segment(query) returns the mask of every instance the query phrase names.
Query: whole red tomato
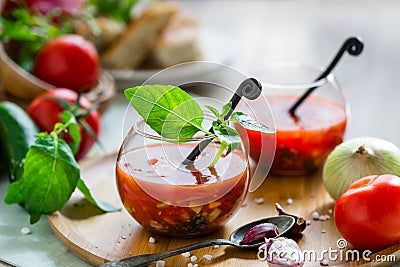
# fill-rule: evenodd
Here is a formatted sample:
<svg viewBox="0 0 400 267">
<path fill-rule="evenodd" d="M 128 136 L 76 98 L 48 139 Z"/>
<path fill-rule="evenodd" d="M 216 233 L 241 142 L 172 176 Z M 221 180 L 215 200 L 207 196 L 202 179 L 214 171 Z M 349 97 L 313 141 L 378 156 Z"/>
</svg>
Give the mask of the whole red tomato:
<svg viewBox="0 0 400 267">
<path fill-rule="evenodd" d="M 56 101 L 59 100 L 72 104 L 69 108 L 74 114 L 78 114 L 76 118 L 78 122 L 81 136 L 81 141 L 75 157 L 78 160 L 84 157 L 96 141 L 91 134 L 82 127 L 80 123 L 86 123 L 91 129 L 96 136 L 98 136 L 100 132 L 100 118 L 98 112 L 95 110 L 91 110 L 88 114 L 80 115 L 81 109 L 85 110 L 89 109 L 92 105 L 84 96 L 80 96 L 80 111 L 76 111 L 76 103 L 78 96 L 76 92 L 69 89 L 62 88 L 58 88 L 50 91 L 35 98 L 29 106 L 27 112 L 32 119 L 37 125 L 41 131 L 51 132 L 53 130 L 55 123 L 60 122 L 60 115 L 66 107 L 60 106 L 62 105 Z M 63 137 L 67 142 L 71 142 L 71 138 L 68 135 Z"/>
<path fill-rule="evenodd" d="M 34 75 L 45 81 L 58 87 L 64 87 L 72 89 L 78 92 L 87 92 L 97 84 L 100 70 L 100 67 L 98 54 L 94 45 L 79 35 L 70 34 L 68 35 L 64 35 L 49 41 L 40 49 L 35 59 L 33 71 Z"/>
<path fill-rule="evenodd" d="M 359 249 L 368 249 L 374 251 L 380 250 L 396 243 L 400 241 L 400 177 L 389 174 L 383 175 L 374 175 L 365 177 L 351 184 L 345 192 L 338 199 L 335 205 L 334 212 L 334 219 L 338 230 L 346 240 Z"/>
</svg>

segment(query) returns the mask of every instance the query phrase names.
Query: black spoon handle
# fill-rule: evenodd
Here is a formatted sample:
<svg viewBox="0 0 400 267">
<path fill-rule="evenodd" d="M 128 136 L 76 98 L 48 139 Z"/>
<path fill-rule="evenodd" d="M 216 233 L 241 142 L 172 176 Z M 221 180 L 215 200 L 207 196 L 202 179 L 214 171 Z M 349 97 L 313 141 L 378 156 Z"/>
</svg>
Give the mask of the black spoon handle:
<svg viewBox="0 0 400 267">
<path fill-rule="evenodd" d="M 180 254 L 194 250 L 209 246 L 218 245 L 229 245 L 236 246 L 236 244 L 226 239 L 212 239 L 182 247 L 175 249 L 158 253 L 151 254 L 147 254 L 131 257 L 120 260 L 113 261 L 102 264 L 100 267 L 138 267 L 147 266 L 159 260 Z"/>
<path fill-rule="evenodd" d="M 231 108 L 227 115 L 223 118 L 226 120 L 230 117 L 233 111 L 236 107 L 240 101 L 242 96 L 246 97 L 248 99 L 253 100 L 260 96 L 262 88 L 262 86 L 260 82 L 253 78 L 248 78 L 241 83 L 235 93 L 232 97 L 230 101 L 232 104 Z M 192 165 L 197 156 L 205 149 L 212 140 L 212 138 L 207 138 L 200 142 L 191 152 L 185 159 L 182 164 L 187 166 Z M 213 129 L 212 126 L 209 130 L 209 132 L 213 133 Z M 221 121 L 216 121 L 219 123 Z"/>
<path fill-rule="evenodd" d="M 349 37 L 343 44 L 338 52 L 324 72 L 314 81 L 317 81 L 326 78 L 331 72 L 337 64 L 342 57 L 346 51 L 351 55 L 355 56 L 360 54 L 362 52 L 364 45 L 361 39 L 357 37 Z M 295 111 L 303 102 L 318 86 L 316 86 L 308 89 L 296 102 L 289 110 L 289 113 L 293 116 L 295 115 Z"/>
</svg>

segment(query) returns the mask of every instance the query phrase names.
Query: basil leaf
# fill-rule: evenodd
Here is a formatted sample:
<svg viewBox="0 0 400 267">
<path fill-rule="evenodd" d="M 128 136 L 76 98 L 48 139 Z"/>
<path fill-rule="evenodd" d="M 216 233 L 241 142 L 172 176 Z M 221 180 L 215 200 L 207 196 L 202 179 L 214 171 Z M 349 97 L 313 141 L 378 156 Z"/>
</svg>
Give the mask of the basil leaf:
<svg viewBox="0 0 400 267">
<path fill-rule="evenodd" d="M 68 144 L 70 147 L 74 155 L 77 153 L 81 139 L 81 135 L 79 130 L 78 123 L 73 113 L 67 110 L 65 110 L 61 115 L 61 120 L 63 123 L 62 125 L 65 127 L 64 125 L 68 125 L 68 131 L 73 141 Z"/>
<path fill-rule="evenodd" d="M 268 127 L 264 125 L 259 123 L 248 115 L 241 112 L 236 112 L 232 114 L 230 121 L 237 123 L 238 123 L 245 128 L 251 130 L 271 134 L 275 133 L 275 130 Z"/>
<path fill-rule="evenodd" d="M 6 197 L 7 204 L 24 202 L 25 208 L 31 216 L 30 222 L 33 224 L 39 220 L 42 214 L 50 214 L 62 208 L 68 200 L 76 187 L 80 176 L 80 169 L 69 147 L 66 142 L 60 139 L 54 139 L 51 135 L 40 137 L 30 148 L 26 156 L 26 160 L 24 166 L 24 176 L 17 182 L 11 184 Z"/>
<path fill-rule="evenodd" d="M 119 211 L 122 209 L 120 208 L 114 207 L 112 204 L 108 203 L 96 198 L 91 194 L 89 189 L 81 178 L 78 181 L 77 187 L 82 193 L 88 201 L 92 204 L 96 206 L 104 212 L 110 212 Z"/>
<path fill-rule="evenodd" d="M 217 136 L 219 140 L 224 142 L 227 144 L 228 148 L 226 155 L 228 155 L 232 151 L 238 147 L 239 147 L 241 143 L 241 139 L 239 133 L 234 129 L 226 125 L 220 124 L 214 121 L 213 124 L 213 130 L 214 132 Z"/>
<path fill-rule="evenodd" d="M 126 89 L 124 93 L 126 97 L 139 114 L 146 122 L 150 127 L 163 137 L 172 138 L 189 138 L 199 131 L 208 132 L 201 127 L 204 116 L 199 104 L 188 94 L 176 86 L 152 85 L 150 86 L 139 86 L 132 88 Z"/>
<path fill-rule="evenodd" d="M 218 110 L 215 108 L 211 106 L 207 105 L 204 106 L 209 109 L 215 116 L 217 119 L 221 121 L 221 117 Z"/>
<path fill-rule="evenodd" d="M 229 112 L 232 108 L 232 102 L 229 102 L 223 106 L 221 116 L 223 119 L 227 116 Z"/>
<path fill-rule="evenodd" d="M 7 190 L 7 194 L 4 200 L 5 203 L 8 204 L 19 204 L 24 202 L 23 183 L 22 185 L 21 178 L 20 180 L 10 183 L 10 184 Z"/>
</svg>

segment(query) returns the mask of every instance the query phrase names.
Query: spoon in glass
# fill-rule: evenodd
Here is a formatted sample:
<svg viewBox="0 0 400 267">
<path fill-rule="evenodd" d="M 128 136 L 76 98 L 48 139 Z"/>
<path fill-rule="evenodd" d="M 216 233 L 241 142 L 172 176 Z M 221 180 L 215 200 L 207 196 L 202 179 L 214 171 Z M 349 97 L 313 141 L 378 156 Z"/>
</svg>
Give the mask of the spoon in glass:
<svg viewBox="0 0 400 267">
<path fill-rule="evenodd" d="M 346 51 L 353 56 L 358 56 L 363 50 L 364 44 L 360 37 L 355 36 L 347 38 L 338 51 L 333 59 L 325 70 L 315 81 L 318 81 L 325 78 L 330 74 L 342 57 Z M 318 85 L 310 88 L 293 104 L 289 110 L 289 114 L 293 117 L 296 118 L 295 112 L 296 110 L 314 90 L 318 88 Z"/>
<path fill-rule="evenodd" d="M 219 245 L 229 245 L 244 249 L 251 249 L 256 248 L 263 244 L 266 240 L 262 239 L 260 241 L 248 244 L 240 244 L 248 230 L 252 227 L 264 223 L 272 223 L 278 227 L 278 237 L 282 235 L 292 228 L 295 222 L 294 217 L 283 215 L 278 216 L 269 217 L 248 223 L 238 228 L 232 232 L 229 239 L 215 239 L 207 240 L 172 250 L 151 254 L 146 254 L 109 262 L 103 264 L 99 267 L 138 267 L 147 266 L 159 260 L 208 246 Z"/>
</svg>

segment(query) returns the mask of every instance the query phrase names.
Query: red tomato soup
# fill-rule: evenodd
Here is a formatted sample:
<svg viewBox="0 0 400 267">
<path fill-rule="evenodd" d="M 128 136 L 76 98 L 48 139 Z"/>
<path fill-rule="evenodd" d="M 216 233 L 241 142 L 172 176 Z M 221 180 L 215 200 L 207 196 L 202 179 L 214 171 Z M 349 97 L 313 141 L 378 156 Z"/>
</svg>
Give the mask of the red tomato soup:
<svg viewBox="0 0 400 267">
<path fill-rule="evenodd" d="M 149 231 L 167 235 L 184 237 L 212 232 L 225 224 L 241 206 L 248 188 L 248 174 L 249 170 L 247 162 L 240 151 L 235 151 L 227 156 L 220 159 L 214 167 L 197 170 L 196 162 L 210 162 L 220 147 L 209 145 L 198 158 L 193 167 L 184 167 L 176 163 L 184 155 L 188 155 L 195 145 L 191 144 L 178 145 L 170 144 L 165 145 L 157 144 L 131 150 L 131 151 L 121 156 L 116 168 L 117 183 L 120 196 L 126 209 L 136 221 Z"/>
<path fill-rule="evenodd" d="M 268 98 L 269 103 L 275 120 L 276 128 L 276 147 L 275 156 L 271 168 L 271 172 L 275 174 L 290 175 L 299 175 L 308 173 L 318 168 L 334 148 L 343 141 L 343 136 L 345 131 L 347 120 L 345 108 L 336 103 L 325 99 L 314 97 L 309 97 L 296 111 L 296 119 L 290 116 L 288 110 L 298 98 L 295 96 L 273 96 Z M 273 142 L 272 138 L 268 135 L 253 131 L 247 130 L 250 141 L 250 154 L 254 159 L 258 160 L 260 153 L 271 153 L 268 151 L 261 151 L 262 142 Z"/>
</svg>

